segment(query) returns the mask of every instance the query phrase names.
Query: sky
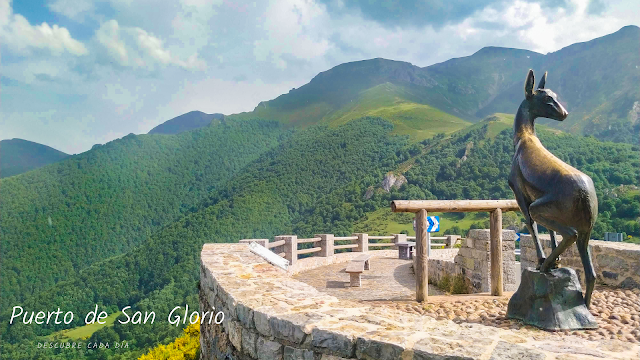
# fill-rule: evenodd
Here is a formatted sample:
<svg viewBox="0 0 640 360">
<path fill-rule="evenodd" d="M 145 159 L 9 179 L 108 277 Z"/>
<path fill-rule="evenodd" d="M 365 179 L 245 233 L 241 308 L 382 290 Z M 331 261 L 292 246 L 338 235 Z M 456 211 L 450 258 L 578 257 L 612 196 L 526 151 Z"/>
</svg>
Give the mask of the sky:
<svg viewBox="0 0 640 360">
<path fill-rule="evenodd" d="M 640 25 L 636 0 L 349 0 L 268 0 L 252 1 L 230 0 L 24 0 L 0 0 L 0 139 L 20 138 L 41 143 L 73 155 L 131 133 L 145 133 L 160 123 L 190 111 L 230 114 L 253 110 L 260 101 L 269 100 L 309 82 L 315 75 L 342 63 L 379 57 L 405 61 L 423 67 L 455 57 L 469 56 L 486 45 L 526 49 L 544 53 L 556 51 L 575 42 L 587 41 L 616 31 L 626 25 Z"/>
</svg>

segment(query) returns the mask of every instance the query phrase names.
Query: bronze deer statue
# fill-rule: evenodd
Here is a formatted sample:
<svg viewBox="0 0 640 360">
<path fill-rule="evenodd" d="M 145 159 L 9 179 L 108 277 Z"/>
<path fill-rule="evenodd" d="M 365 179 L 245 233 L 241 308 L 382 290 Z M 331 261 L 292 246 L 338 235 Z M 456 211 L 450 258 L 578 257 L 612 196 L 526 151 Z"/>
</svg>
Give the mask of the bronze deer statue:
<svg viewBox="0 0 640 360">
<path fill-rule="evenodd" d="M 526 220 L 526 224 L 535 243 L 540 271 L 545 272 L 556 266 L 560 255 L 576 241 L 585 273 L 586 287 L 584 302 L 589 308 L 596 277 L 588 244 L 597 215 L 597 198 L 592 179 L 588 176 L 557 158 L 542 145 L 535 132 L 534 122 L 537 117 L 549 118 L 559 121 L 566 119 L 568 113 L 558 101 L 555 93 L 545 87 L 547 72 L 542 78 L 537 89 L 534 90 L 534 72 L 530 69 L 525 84 L 525 97 L 520 106 L 514 120 L 514 153 L 509 181 L 509 185 L 514 193 L 518 204 Z M 538 235 L 537 224 L 541 224 L 550 231 L 552 252 L 546 259 Z M 564 237 L 559 245 L 556 240 L 556 232 Z"/>
</svg>

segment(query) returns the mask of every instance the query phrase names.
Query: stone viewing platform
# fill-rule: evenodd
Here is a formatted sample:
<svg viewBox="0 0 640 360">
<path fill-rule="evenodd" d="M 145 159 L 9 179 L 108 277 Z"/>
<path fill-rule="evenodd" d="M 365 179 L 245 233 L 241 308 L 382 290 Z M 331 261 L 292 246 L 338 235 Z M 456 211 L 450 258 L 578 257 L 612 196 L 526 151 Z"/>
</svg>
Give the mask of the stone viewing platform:
<svg viewBox="0 0 640 360">
<path fill-rule="evenodd" d="M 298 259 L 288 272 L 272 265 L 250 251 L 248 244 L 205 244 L 201 254 L 200 304 L 202 311 L 213 308 L 226 314 L 222 325 L 206 324 L 201 325 L 201 359 L 277 359 L 334 360 L 339 358 L 376 359 L 494 359 L 640 359 L 640 289 L 604 289 L 598 284 L 594 297 L 592 312 L 601 326 L 598 330 L 567 332 L 546 332 L 503 317 L 510 292 L 498 298 L 484 294 L 430 296 L 425 303 L 418 303 L 410 296 L 415 293 L 415 279 L 405 279 L 412 276 L 411 261 L 397 259 L 397 250 L 371 251 L 371 273 L 363 273 L 361 287 L 347 288 L 349 275 L 341 272 L 349 261 L 363 253 L 355 251 Z M 436 259 L 438 250 L 432 250 L 431 258 Z M 328 274 L 322 282 L 322 273 Z"/>
<path fill-rule="evenodd" d="M 350 287 L 349 280 L 349 274 L 345 272 L 345 263 L 340 262 L 297 273 L 293 278 L 310 285 L 322 292 L 346 300 L 385 301 L 415 301 L 415 278 L 411 261 L 403 260 L 398 258 L 398 251 L 388 250 L 375 251 L 375 257 L 372 261 L 372 266 L 371 270 L 362 275 L 362 287 Z M 442 291 L 438 290 L 434 285 L 429 284 L 429 295 L 443 295 Z M 433 254 L 442 250 L 431 250 Z"/>
</svg>

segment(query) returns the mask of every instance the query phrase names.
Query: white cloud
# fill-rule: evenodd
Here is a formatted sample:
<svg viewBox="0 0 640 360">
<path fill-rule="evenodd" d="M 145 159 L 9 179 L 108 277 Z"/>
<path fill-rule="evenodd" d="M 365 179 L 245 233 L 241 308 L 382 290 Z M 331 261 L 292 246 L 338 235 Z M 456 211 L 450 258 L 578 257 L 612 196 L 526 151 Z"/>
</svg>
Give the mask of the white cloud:
<svg viewBox="0 0 640 360">
<path fill-rule="evenodd" d="M 105 47 L 110 55 L 121 65 L 126 66 L 128 63 L 128 53 L 125 44 L 120 40 L 119 33 L 119 26 L 116 20 L 109 20 L 101 25 L 95 34 L 97 41 Z"/>
<path fill-rule="evenodd" d="M 610 1 L 602 12 L 589 14 L 585 0 L 569 0 L 572 6 L 547 8 L 531 0 L 516 0 L 478 11 L 461 22 L 435 28 L 427 24 L 423 27 L 381 24 L 348 9 L 327 12 L 326 6 L 311 0 L 228 1 L 176 0 L 158 7 L 155 0 L 108 0 L 99 5 L 86 5 L 90 0 L 51 0 L 50 9 L 74 21 L 85 21 L 77 27 L 95 36 L 83 44 L 73 39 L 66 29 L 50 24 L 32 25 L 22 16 L 13 14 L 10 1 L 0 0 L 0 45 L 6 53 L 26 55 L 22 57 L 3 56 L 2 75 L 13 80 L 3 84 L 0 112 L 0 133 L 4 136 L 20 137 L 44 143 L 69 152 L 87 151 L 95 142 L 103 143 L 131 132 L 141 133 L 166 120 L 192 110 L 230 114 L 253 109 L 260 101 L 268 100 L 306 83 L 315 75 L 341 63 L 377 57 L 406 61 L 422 66 L 473 53 L 485 46 L 499 46 L 529 49 L 540 52 L 555 51 L 567 45 L 605 35 L 629 24 L 640 25 L 635 1 Z M 98 11 L 111 7 L 112 16 Z M 89 56 L 75 56 L 85 51 Z"/>
<path fill-rule="evenodd" d="M 263 27 L 265 37 L 254 41 L 254 56 L 257 61 L 265 61 L 269 60 L 278 68 L 283 69 L 287 67 L 287 63 L 284 57 L 288 55 L 298 59 L 309 61 L 323 56 L 330 50 L 332 45 L 328 38 L 331 33 L 330 19 L 325 7 L 317 4 L 310 0 L 287 0 L 285 1 L 271 1 L 266 11 Z"/>
<path fill-rule="evenodd" d="M 66 52 L 78 56 L 87 55 L 88 51 L 84 44 L 72 38 L 68 30 L 55 24 L 52 26 L 45 22 L 39 25 L 31 25 L 27 19 L 21 15 L 17 14 L 13 14 L 10 0 L 0 0 L 0 42 L 5 45 L 14 53 L 27 56 L 31 54 L 34 49 L 44 49 L 48 50 L 55 55 L 60 55 Z"/>
<path fill-rule="evenodd" d="M 186 60 L 182 60 L 177 57 L 172 55 L 170 51 L 164 48 L 163 41 L 156 37 L 137 27 L 135 30 L 137 34 L 137 42 L 140 48 L 144 50 L 146 54 L 163 64 L 171 64 L 179 66 L 186 69 L 195 69 L 202 70 L 206 69 L 206 64 L 203 60 L 198 58 L 198 54 L 194 53 Z"/>
<path fill-rule="evenodd" d="M 92 2 L 88 0 L 56 0 L 48 4 L 48 8 L 54 12 L 62 15 L 66 17 L 75 21 L 83 22 L 87 15 L 93 12 L 94 6 Z"/>
<path fill-rule="evenodd" d="M 211 45 L 217 30 L 217 24 L 212 21 L 218 12 L 218 7 L 223 4 L 222 0 L 211 1 L 207 0 L 180 0 L 177 6 L 179 9 L 171 21 L 171 27 L 172 33 L 167 40 L 172 40 L 175 45 L 171 50 L 183 53 L 193 53 L 200 52 L 204 48 Z"/>
<path fill-rule="evenodd" d="M 142 29 L 136 27 L 137 37 L 137 42 L 140 47 L 145 50 L 148 55 L 155 59 L 164 64 L 169 64 L 173 62 L 172 56 L 168 51 L 164 49 L 161 40 L 149 34 Z"/>
<path fill-rule="evenodd" d="M 589 0 L 569 0 L 570 5 L 566 8 L 559 7 L 554 9 L 544 8 L 538 3 L 517 0 L 505 7 L 488 7 L 472 15 L 459 24 L 448 27 L 456 28 L 458 33 L 470 35 L 469 39 L 473 40 L 474 44 L 481 44 L 491 40 L 493 45 L 524 48 L 542 53 L 552 52 L 574 43 L 590 40 L 616 31 L 622 27 L 631 23 L 628 18 L 606 14 L 590 14 L 588 10 Z M 488 28 L 486 24 L 494 24 Z"/>
<path fill-rule="evenodd" d="M 107 51 L 110 56 L 119 64 L 123 66 L 154 68 L 153 64 L 173 65 L 190 70 L 206 70 L 206 64 L 203 60 L 199 58 L 197 53 L 193 53 L 185 60 L 173 55 L 169 50 L 165 48 L 161 39 L 138 27 L 120 27 L 116 20 L 112 19 L 102 24 L 95 34 L 96 39 Z"/>
<path fill-rule="evenodd" d="M 9 24 L 11 17 L 12 13 L 11 2 L 8 0 L 0 0 L 0 29 Z"/>
</svg>

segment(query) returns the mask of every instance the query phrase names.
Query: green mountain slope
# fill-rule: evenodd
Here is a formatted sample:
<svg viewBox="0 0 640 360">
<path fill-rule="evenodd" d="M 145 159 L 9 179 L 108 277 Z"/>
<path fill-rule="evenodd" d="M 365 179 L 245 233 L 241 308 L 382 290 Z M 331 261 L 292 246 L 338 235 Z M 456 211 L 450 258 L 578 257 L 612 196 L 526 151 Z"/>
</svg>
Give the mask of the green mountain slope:
<svg viewBox="0 0 640 360">
<path fill-rule="evenodd" d="M 404 174 L 408 182 L 401 189 L 392 191 L 392 197 L 418 199 L 481 199 L 514 198 L 506 180 L 510 170 L 513 152 L 512 127 L 514 116 L 509 114 L 495 114 L 447 138 L 428 141 L 425 151 L 405 162 L 394 172 Z M 543 125 L 536 125 L 537 133 L 544 145 L 561 159 L 591 176 L 596 186 L 599 202 L 599 216 L 591 237 L 602 240 L 605 232 L 624 232 L 636 239 L 640 234 L 640 195 L 635 185 L 640 174 L 640 161 L 637 156 L 638 146 L 634 145 L 599 141 L 592 137 L 575 136 Z M 385 232 L 406 230 L 413 234 L 411 219 L 404 218 L 401 214 L 391 214 L 388 208 L 368 212 L 353 225 L 358 231 Z M 441 234 L 456 225 L 458 235 L 473 226 L 484 228 L 488 227 L 488 217 L 469 214 L 444 214 L 441 223 Z M 505 226 L 516 226 L 520 231 L 527 232 L 523 224 L 514 217 L 505 220 Z"/>
<path fill-rule="evenodd" d="M 577 43 L 545 56 L 534 67 L 538 80 L 546 70 L 549 74 L 547 85 L 556 93 L 569 112 L 569 116 L 564 122 L 543 119 L 542 123 L 573 133 L 592 134 L 601 139 L 616 141 L 635 142 L 640 134 L 640 122 L 638 118 L 640 111 L 640 28 L 633 26 L 627 26 L 615 33 L 583 43 Z M 520 80 L 499 94 L 492 102 L 476 114 L 483 117 L 493 112 L 514 112 L 523 98 L 522 84 L 524 80 Z"/>
<path fill-rule="evenodd" d="M 48 146 L 25 140 L 14 138 L 16 139 L 4 140 L 0 141 L 0 178 L 16 175 L 47 165 L 61 160 L 69 156 L 69 155 Z"/>
<path fill-rule="evenodd" d="M 495 113 L 488 116 L 482 120 L 457 132 L 456 135 L 465 135 L 473 131 L 479 130 L 486 126 L 487 130 L 486 131 L 485 140 L 494 138 L 503 131 L 508 129 L 512 131 L 514 122 L 515 114 Z M 545 125 L 536 124 L 536 130 L 538 131 L 549 132 L 559 134 L 563 132 L 559 130 Z"/>
<path fill-rule="evenodd" d="M 191 111 L 191 112 L 184 114 L 169 120 L 155 127 L 148 132 L 148 134 L 178 134 L 182 132 L 192 130 L 211 125 L 213 123 L 218 123 L 224 119 L 224 115 L 218 113 L 208 114 L 198 111 Z"/>
<path fill-rule="evenodd" d="M 484 48 L 470 56 L 453 59 L 423 68 L 405 62 L 388 60 L 379 58 L 342 64 L 319 74 L 307 84 L 273 100 L 262 102 L 251 112 L 232 115 L 237 118 L 262 118 L 276 120 L 292 126 L 308 126 L 314 124 L 339 124 L 366 115 L 380 116 L 394 122 L 396 134 L 410 134 L 413 140 L 422 140 L 440 132 L 448 133 L 462 128 L 463 120 L 475 122 L 494 113 L 515 113 L 524 96 L 523 85 L 528 68 L 534 69 L 539 79 L 545 71 L 549 72 L 548 87 L 556 92 L 570 114 L 565 122 L 541 121 L 551 127 L 583 134 L 592 134 L 601 139 L 621 142 L 633 142 L 640 132 L 640 27 L 628 26 L 612 34 L 583 43 L 571 45 L 556 52 L 545 55 L 526 50 L 492 47 Z"/>
<path fill-rule="evenodd" d="M 431 104 L 434 106 L 472 121 L 476 121 L 485 116 L 477 113 L 490 104 L 507 88 L 515 84 L 523 84 L 528 68 L 534 68 L 545 56 L 531 51 L 517 49 L 493 47 L 486 47 L 470 56 L 452 59 L 442 63 L 432 65 L 422 69 L 438 84 L 433 89 L 441 94 L 441 100 Z M 511 108 L 494 112 L 514 113 L 518 106 Z M 523 99 L 523 91 L 520 91 L 519 95 Z"/>
<path fill-rule="evenodd" d="M 318 200 L 353 182 L 380 176 L 394 165 L 399 151 L 407 142 L 404 138 L 387 136 L 392 129 L 389 123 L 376 119 L 363 119 L 336 128 L 316 127 L 294 134 L 292 138 L 262 156 L 215 194 L 177 222 L 165 227 L 128 253 L 94 264 L 48 290 L 41 292 L 24 303 L 25 308 L 47 308 L 52 306 L 76 309 L 77 314 L 92 308 L 96 303 L 113 308 L 134 304 L 143 310 L 151 307 L 158 313 L 189 300 L 195 300 L 196 283 L 198 275 L 198 255 L 203 242 L 231 242 L 241 238 L 268 237 L 293 231 L 295 223 L 305 221 L 306 215 L 315 210 Z M 178 329 L 161 320 L 154 325 L 127 326 L 116 323 L 111 330 L 98 331 L 95 336 L 103 336 L 106 331 L 116 331 L 121 336 L 136 340 L 137 346 L 149 346 L 177 334 Z M 38 334 L 45 335 L 61 326 L 49 328 L 15 324 L 2 337 L 15 345 L 4 344 L 5 351 L 12 352 L 30 346 L 23 342 Z M 2 321 L 2 327 L 9 322 Z"/>
<path fill-rule="evenodd" d="M 321 232 L 348 234 L 379 209 L 386 209 L 391 199 L 401 198 L 416 199 L 511 198 L 511 193 L 506 182 L 513 146 L 509 128 L 494 135 L 489 134 L 491 122 L 465 133 L 453 134 L 449 139 L 429 140 L 422 144 L 410 144 L 402 137 L 388 136 L 393 130 L 390 123 L 372 118 L 352 121 L 336 127 L 314 127 L 295 131 L 291 137 L 261 155 L 177 221 L 162 228 L 128 252 L 93 264 L 21 303 L 28 309 L 66 308 L 82 314 L 97 304 L 113 313 L 124 306 L 132 305 L 137 309 L 166 314 L 177 304 L 189 303 L 191 307 L 197 307 L 198 254 L 203 242 L 233 242 L 243 238 L 268 238 L 285 233 L 294 233 L 304 237 Z M 608 198 L 605 191 L 623 184 L 632 184 L 639 175 L 638 148 L 628 144 L 603 143 L 595 139 L 543 131 L 539 135 L 550 150 L 592 176 L 602 199 Z M 92 340 L 117 339 L 136 339 L 136 343 L 126 357 L 179 334 L 179 328 L 170 327 L 161 315 L 154 325 L 119 325 L 102 329 L 92 335 Z M 55 358 L 50 349 L 34 350 L 31 341 L 61 329 L 61 326 L 39 327 L 17 324 L 6 329 L 8 312 L 4 309 L 0 321 L 3 337 L 2 350 L 8 354 L 18 354 L 23 351 L 33 358 L 35 350 L 47 358 Z M 378 186 L 387 172 L 413 159 L 414 164 L 405 174 L 409 183 L 398 190 L 376 192 L 368 199 L 364 196 L 369 188 Z M 596 233 L 606 231 L 618 221 L 603 213 L 596 227 Z M 627 206 L 630 216 L 640 216 L 639 209 Z M 624 204 L 610 204 L 621 209 Z M 196 135 L 204 130 L 187 133 Z"/>
<path fill-rule="evenodd" d="M 27 296 L 40 292 L 97 261 L 127 251 L 167 224 L 174 222 L 206 196 L 228 180 L 261 154 L 276 145 L 287 136 L 279 124 L 272 122 L 247 122 L 215 126 L 176 135 L 130 135 L 58 163 L 20 175 L 0 180 L 0 227 L 2 266 L 0 281 L 2 295 L 1 308 L 23 301 Z"/>
<path fill-rule="evenodd" d="M 468 126 L 468 122 L 429 105 L 430 98 L 441 96 L 428 91 L 431 86 L 431 80 L 420 68 L 405 62 L 387 60 L 378 58 L 339 65 L 316 76 L 307 84 L 273 100 L 260 103 L 253 112 L 232 115 L 229 117 L 242 119 L 261 118 L 275 120 L 294 126 L 306 127 L 315 124 L 325 124 L 336 126 L 366 116 L 379 116 L 394 123 L 394 133 L 410 136 L 413 141 L 422 140 L 441 132 L 450 133 Z"/>
</svg>

